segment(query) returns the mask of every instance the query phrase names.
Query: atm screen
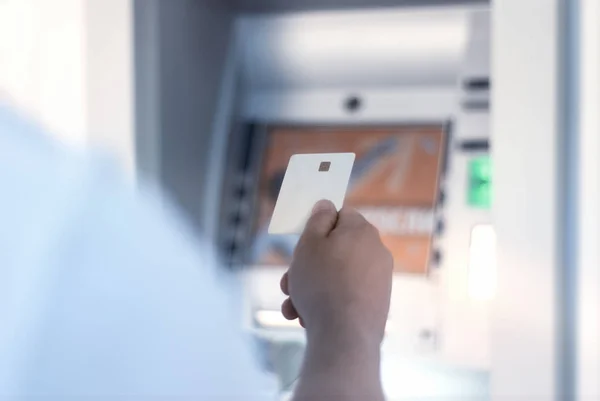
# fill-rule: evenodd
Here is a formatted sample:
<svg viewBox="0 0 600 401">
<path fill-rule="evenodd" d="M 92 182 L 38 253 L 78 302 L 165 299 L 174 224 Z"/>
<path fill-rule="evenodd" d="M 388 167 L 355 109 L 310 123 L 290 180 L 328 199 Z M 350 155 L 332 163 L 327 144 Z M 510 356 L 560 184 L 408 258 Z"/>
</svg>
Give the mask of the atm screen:
<svg viewBox="0 0 600 401">
<path fill-rule="evenodd" d="M 251 246 L 250 258 L 253 265 L 280 266 L 289 264 L 298 236 L 271 236 L 266 233 L 289 158 L 295 153 L 355 152 L 356 158 L 346 198 L 345 205 L 356 208 L 373 224 L 379 229 L 383 241 L 393 255 L 395 262 L 395 271 L 399 273 L 427 274 L 432 241 L 439 178 L 444 150 L 444 125 L 406 126 L 378 128 L 340 128 L 272 127 L 268 129 L 267 143 L 260 171 L 259 188 Z"/>
</svg>

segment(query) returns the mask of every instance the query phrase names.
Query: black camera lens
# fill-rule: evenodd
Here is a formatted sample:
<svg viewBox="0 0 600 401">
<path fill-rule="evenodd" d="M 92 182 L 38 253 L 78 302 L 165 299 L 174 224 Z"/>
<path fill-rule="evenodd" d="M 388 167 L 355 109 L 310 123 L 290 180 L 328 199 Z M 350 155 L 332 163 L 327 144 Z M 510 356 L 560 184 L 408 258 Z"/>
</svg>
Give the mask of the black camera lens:
<svg viewBox="0 0 600 401">
<path fill-rule="evenodd" d="M 348 112 L 353 113 L 359 110 L 362 106 L 362 100 L 357 96 L 349 96 L 345 101 L 345 108 Z"/>
</svg>

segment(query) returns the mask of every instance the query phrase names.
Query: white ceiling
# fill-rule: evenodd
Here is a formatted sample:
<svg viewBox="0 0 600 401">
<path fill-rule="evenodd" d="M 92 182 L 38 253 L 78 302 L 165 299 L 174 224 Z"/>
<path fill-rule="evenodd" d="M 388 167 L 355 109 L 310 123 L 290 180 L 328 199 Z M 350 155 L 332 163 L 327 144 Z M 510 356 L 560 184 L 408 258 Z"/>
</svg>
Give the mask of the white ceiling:
<svg viewBox="0 0 600 401">
<path fill-rule="evenodd" d="M 453 8 L 391 9 L 385 11 L 321 12 L 291 14 L 283 16 L 258 16 L 241 18 L 238 26 L 242 50 L 242 75 L 247 85 L 254 89 L 329 87 L 363 87 L 421 85 L 455 85 L 460 70 L 467 41 L 471 8 Z"/>
</svg>

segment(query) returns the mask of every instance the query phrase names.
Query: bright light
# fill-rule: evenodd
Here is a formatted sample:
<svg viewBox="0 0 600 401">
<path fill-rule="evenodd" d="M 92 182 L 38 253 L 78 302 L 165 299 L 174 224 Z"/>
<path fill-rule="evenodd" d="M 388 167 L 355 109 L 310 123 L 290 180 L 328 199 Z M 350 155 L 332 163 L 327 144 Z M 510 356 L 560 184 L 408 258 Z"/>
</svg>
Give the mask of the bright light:
<svg viewBox="0 0 600 401">
<path fill-rule="evenodd" d="M 490 300 L 495 296 L 496 288 L 496 235 L 492 225 L 488 224 L 484 225 L 477 225 L 472 229 L 469 256 L 469 265 L 468 288 L 469 296 L 474 299 L 481 300 Z"/>
</svg>

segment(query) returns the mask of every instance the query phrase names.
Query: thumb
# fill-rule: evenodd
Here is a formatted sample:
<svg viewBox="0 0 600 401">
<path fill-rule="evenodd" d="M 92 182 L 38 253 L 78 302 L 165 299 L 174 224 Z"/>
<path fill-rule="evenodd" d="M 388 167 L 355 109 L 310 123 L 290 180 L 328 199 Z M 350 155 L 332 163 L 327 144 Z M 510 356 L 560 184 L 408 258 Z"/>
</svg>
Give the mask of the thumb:
<svg viewBox="0 0 600 401">
<path fill-rule="evenodd" d="M 327 236 L 332 231 L 336 224 L 338 216 L 336 208 L 332 202 L 328 200 L 321 200 L 314 205 L 310 218 L 309 218 L 303 233 L 307 234 L 321 236 Z"/>
</svg>

